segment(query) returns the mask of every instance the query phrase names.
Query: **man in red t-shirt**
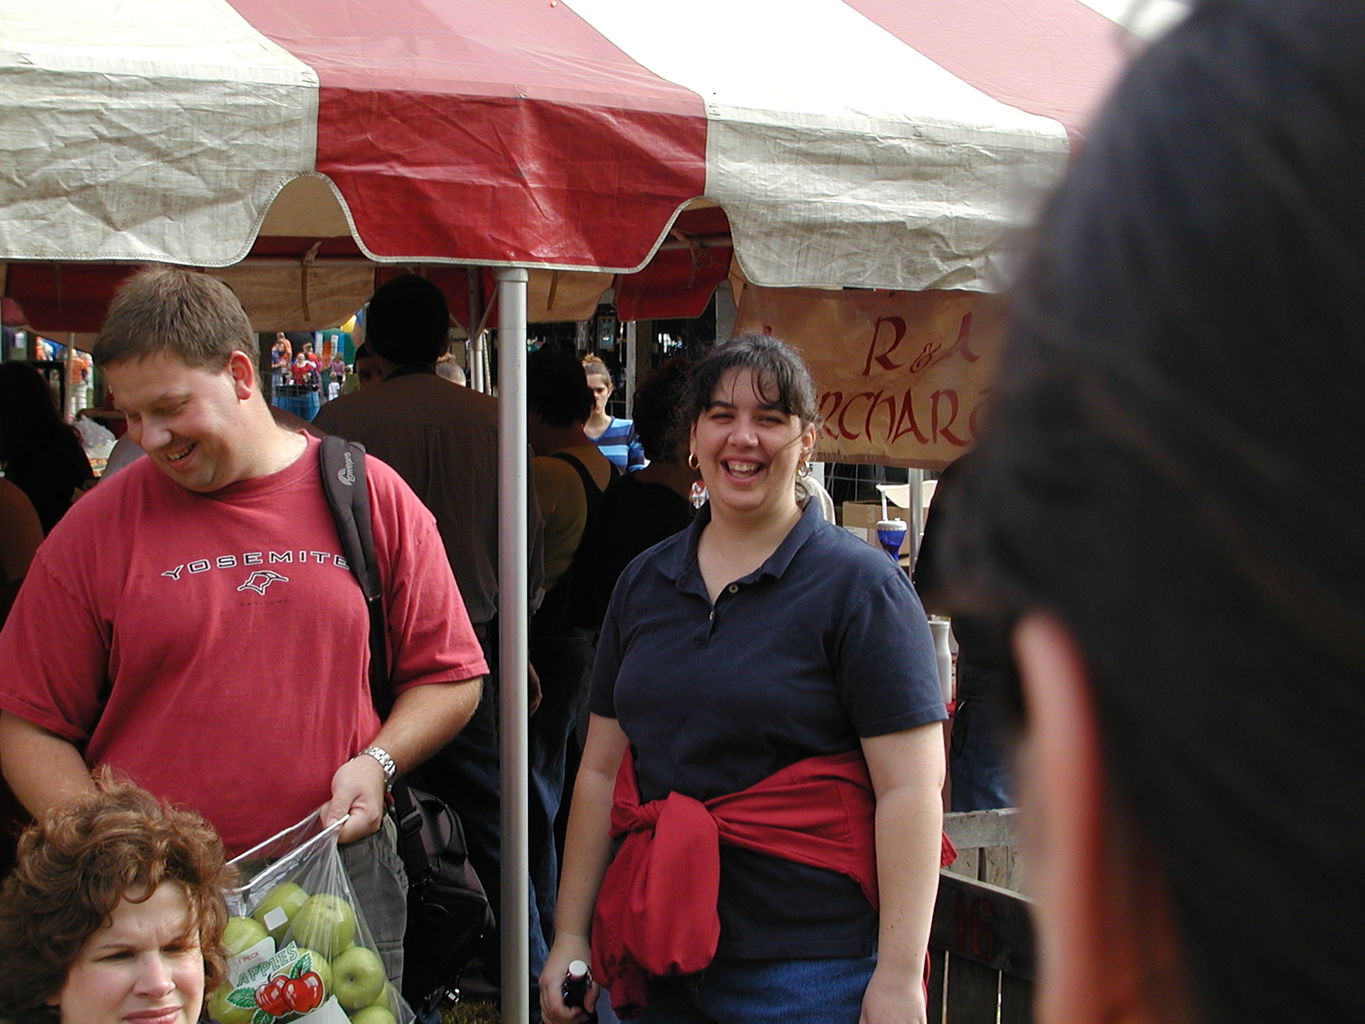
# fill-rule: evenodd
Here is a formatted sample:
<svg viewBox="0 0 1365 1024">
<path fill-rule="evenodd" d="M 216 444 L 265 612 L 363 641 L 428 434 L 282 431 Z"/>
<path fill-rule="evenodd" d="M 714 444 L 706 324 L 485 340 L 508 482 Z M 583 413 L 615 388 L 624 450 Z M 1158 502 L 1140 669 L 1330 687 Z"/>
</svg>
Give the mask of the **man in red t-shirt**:
<svg viewBox="0 0 1365 1024">
<path fill-rule="evenodd" d="M 371 704 L 368 686 L 368 613 L 340 547 L 320 481 L 316 438 L 277 426 L 258 386 L 256 338 L 235 296 L 215 278 L 160 267 L 135 276 L 114 300 L 93 349 L 134 439 L 149 455 L 95 488 L 77 504 L 41 548 L 0 637 L 0 766 L 14 793 L 35 817 L 91 783 L 89 768 L 108 763 L 165 798 L 197 808 L 220 832 L 231 852 L 239 852 L 316 811 L 325 822 L 351 814 L 340 833 L 343 857 L 392 978 L 400 975 L 405 903 L 385 794 L 396 773 L 410 770 L 455 735 L 473 713 L 487 667 L 451 574 L 432 515 L 393 471 L 373 458 L 366 461 L 376 550 L 384 595 L 394 706 L 382 723 Z"/>
</svg>

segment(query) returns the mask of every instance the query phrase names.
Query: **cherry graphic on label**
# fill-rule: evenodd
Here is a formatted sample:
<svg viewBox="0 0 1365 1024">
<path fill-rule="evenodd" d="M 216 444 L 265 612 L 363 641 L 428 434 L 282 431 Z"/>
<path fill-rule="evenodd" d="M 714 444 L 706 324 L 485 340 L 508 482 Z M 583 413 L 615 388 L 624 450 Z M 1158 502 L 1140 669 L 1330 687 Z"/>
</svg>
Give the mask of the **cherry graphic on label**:
<svg viewBox="0 0 1365 1024">
<path fill-rule="evenodd" d="M 324 995 L 322 980 L 318 973 L 310 971 L 296 978 L 288 980 L 284 987 L 284 999 L 290 1010 L 301 1013 L 314 1009 L 322 1003 Z"/>
<path fill-rule="evenodd" d="M 271 1016 L 278 1017 L 290 1012 L 290 1007 L 286 999 L 286 988 L 291 980 L 286 975 L 281 974 L 273 977 L 256 991 L 255 998 L 257 1005 L 262 1011 Z"/>
</svg>

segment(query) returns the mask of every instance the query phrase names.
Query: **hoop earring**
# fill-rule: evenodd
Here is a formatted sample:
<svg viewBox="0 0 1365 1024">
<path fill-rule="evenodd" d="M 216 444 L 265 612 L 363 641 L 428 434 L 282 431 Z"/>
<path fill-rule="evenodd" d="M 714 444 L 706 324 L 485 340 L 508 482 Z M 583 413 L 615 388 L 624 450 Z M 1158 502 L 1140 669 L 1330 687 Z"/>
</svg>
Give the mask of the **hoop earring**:
<svg viewBox="0 0 1365 1024">
<path fill-rule="evenodd" d="M 695 472 L 700 470 L 699 462 L 696 457 L 695 452 L 690 451 L 687 462 L 688 468 Z"/>
<path fill-rule="evenodd" d="M 799 479 L 805 479 L 810 475 L 811 469 L 810 463 L 804 461 L 798 465 L 796 474 Z"/>
</svg>

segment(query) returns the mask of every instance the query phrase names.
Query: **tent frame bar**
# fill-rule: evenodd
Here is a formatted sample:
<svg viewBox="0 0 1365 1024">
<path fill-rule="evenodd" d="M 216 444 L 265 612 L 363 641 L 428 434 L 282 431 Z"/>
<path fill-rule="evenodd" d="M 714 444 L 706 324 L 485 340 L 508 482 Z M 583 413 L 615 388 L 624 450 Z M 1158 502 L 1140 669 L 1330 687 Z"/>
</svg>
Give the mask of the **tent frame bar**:
<svg viewBox="0 0 1365 1024">
<path fill-rule="evenodd" d="M 510 1022 L 530 1020 L 528 790 L 528 700 L 525 671 L 529 661 L 528 636 L 528 534 L 527 530 L 529 474 L 526 408 L 527 269 L 521 268 L 495 268 L 498 307 L 499 429 L 499 583 L 500 661 L 501 886 L 500 899 L 502 1019 Z"/>
</svg>

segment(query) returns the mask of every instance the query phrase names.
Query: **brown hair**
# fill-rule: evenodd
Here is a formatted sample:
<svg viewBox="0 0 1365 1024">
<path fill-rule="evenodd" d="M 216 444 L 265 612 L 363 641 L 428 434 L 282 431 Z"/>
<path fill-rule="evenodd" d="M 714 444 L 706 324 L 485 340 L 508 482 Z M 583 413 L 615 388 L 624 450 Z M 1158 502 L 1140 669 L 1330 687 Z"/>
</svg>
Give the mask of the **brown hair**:
<svg viewBox="0 0 1365 1024">
<path fill-rule="evenodd" d="M 104 768 L 95 775 L 96 791 L 78 796 L 20 834 L 15 867 L 0 890 L 0 1000 L 18 1023 L 53 1020 L 53 1010 L 45 1002 L 59 992 L 85 940 L 104 925 L 123 898 L 146 899 L 164 881 L 181 885 L 190 905 L 189 934 L 196 936 L 205 964 L 205 992 L 210 992 L 226 973 L 221 939 L 226 920 L 223 892 L 234 876 L 217 833 L 197 813 L 169 806 Z"/>
<path fill-rule="evenodd" d="M 256 366 L 259 356 L 259 343 L 244 309 L 227 284 L 206 274 L 177 267 L 161 266 L 144 268 L 124 283 L 111 303 L 91 350 L 96 365 L 103 366 L 156 355 L 171 355 L 191 367 L 212 370 L 223 369 L 233 351 L 244 351 Z"/>
<path fill-rule="evenodd" d="M 760 399 L 801 420 L 803 428 L 820 423 L 816 386 L 801 355 L 781 340 L 762 334 L 745 334 L 717 343 L 694 366 L 687 391 L 682 400 L 681 409 L 684 422 L 694 424 L 711 403 L 714 392 L 722 376 L 732 368 L 751 372 Z"/>
<path fill-rule="evenodd" d="M 594 355 L 583 357 L 582 364 L 585 376 L 600 376 L 606 379 L 609 386 L 614 387 L 614 383 L 611 371 L 607 366 L 604 361 Z"/>
</svg>

